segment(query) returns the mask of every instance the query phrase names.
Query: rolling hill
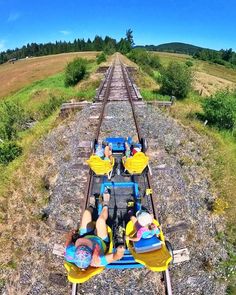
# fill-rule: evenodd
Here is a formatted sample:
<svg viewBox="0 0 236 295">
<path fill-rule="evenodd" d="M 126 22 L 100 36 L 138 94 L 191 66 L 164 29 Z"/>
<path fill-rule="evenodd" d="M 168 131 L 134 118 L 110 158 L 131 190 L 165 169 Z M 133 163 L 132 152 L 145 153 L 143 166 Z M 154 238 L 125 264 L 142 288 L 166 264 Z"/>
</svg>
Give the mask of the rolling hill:
<svg viewBox="0 0 236 295">
<path fill-rule="evenodd" d="M 172 42 L 170 43 L 166 43 L 158 45 L 150 45 L 140 46 L 136 46 L 136 48 L 144 48 L 147 50 L 152 51 L 167 52 L 184 54 L 193 55 L 200 50 L 205 48 L 189 44 L 178 42 Z"/>
</svg>

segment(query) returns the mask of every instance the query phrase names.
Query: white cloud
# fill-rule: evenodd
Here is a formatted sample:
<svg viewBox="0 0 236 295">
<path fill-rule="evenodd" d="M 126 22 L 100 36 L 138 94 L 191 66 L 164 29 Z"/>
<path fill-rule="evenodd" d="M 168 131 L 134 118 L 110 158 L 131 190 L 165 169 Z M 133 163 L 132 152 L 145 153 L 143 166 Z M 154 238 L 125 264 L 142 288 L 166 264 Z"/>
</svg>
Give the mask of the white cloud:
<svg viewBox="0 0 236 295">
<path fill-rule="evenodd" d="M 19 12 L 13 12 L 11 13 L 10 13 L 8 18 L 7 21 L 10 22 L 16 21 L 16 20 L 20 18 L 20 16 L 21 16 Z"/>
<path fill-rule="evenodd" d="M 0 52 L 7 50 L 6 49 L 5 44 L 6 46 L 6 41 L 4 40 L 0 40 Z"/>
<path fill-rule="evenodd" d="M 63 30 L 59 31 L 59 32 L 64 35 L 68 35 L 72 33 L 71 32 L 66 30 Z"/>
</svg>

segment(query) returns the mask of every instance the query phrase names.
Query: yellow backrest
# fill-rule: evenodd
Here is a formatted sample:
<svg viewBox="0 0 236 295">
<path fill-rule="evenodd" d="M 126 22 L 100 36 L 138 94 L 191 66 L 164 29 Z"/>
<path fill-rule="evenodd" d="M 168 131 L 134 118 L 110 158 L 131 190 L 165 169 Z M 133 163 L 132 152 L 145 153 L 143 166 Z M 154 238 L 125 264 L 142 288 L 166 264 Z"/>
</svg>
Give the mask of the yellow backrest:
<svg viewBox="0 0 236 295">
<path fill-rule="evenodd" d="M 93 172 L 97 175 L 105 175 L 109 173 L 112 169 L 114 165 L 114 161 L 115 162 L 113 157 L 112 156 L 111 161 L 109 160 L 102 160 L 99 156 L 95 155 L 91 155 L 89 159 L 89 160 L 86 161 Z"/>
<path fill-rule="evenodd" d="M 105 268 L 106 267 L 89 267 L 84 271 L 79 268 L 75 265 L 71 263 L 65 261 L 64 264 L 65 267 L 67 271 L 68 275 L 67 274 L 68 280 L 72 283 L 83 283 L 87 281 L 94 276 L 102 272 Z M 110 241 L 109 249 L 108 249 L 107 253 L 112 253 L 113 249 L 113 244 L 112 239 L 113 239 L 112 235 L 112 231 L 110 227 L 108 225 L 107 228 Z"/>
<path fill-rule="evenodd" d="M 133 157 L 127 159 L 123 164 L 126 170 L 131 174 L 138 174 L 142 173 L 146 166 L 148 165 L 149 157 L 148 157 L 142 152 L 136 152 Z"/>
</svg>

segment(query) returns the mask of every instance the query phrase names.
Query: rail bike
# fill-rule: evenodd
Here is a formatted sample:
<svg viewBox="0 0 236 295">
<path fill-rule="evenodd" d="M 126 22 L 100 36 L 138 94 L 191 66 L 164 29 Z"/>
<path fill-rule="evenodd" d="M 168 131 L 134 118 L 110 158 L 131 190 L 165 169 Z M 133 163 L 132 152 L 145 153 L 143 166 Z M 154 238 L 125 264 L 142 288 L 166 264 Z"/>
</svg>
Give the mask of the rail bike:
<svg viewBox="0 0 236 295">
<path fill-rule="evenodd" d="M 95 218 L 100 214 L 102 207 L 99 201 L 104 192 L 109 191 L 111 197 L 109 205 L 109 217 L 107 223 L 110 242 L 108 253 L 112 253 L 118 245 L 124 245 L 126 249 L 123 258 L 109 264 L 105 267 L 88 267 L 84 272 L 72 263 L 66 262 L 64 263 L 68 276 L 68 280 L 74 284 L 83 283 L 102 272 L 105 268 L 110 269 L 126 269 L 143 268 L 145 267 L 154 272 L 163 272 L 167 271 L 173 257 L 172 249 L 170 243 L 166 241 L 158 220 L 154 204 L 149 178 L 149 158 L 145 153 L 147 149 L 147 144 L 146 140 L 142 138 L 134 144 L 131 137 L 124 138 L 120 137 L 114 138 L 105 138 L 106 144 L 112 148 L 112 158 L 108 161 L 95 154 L 99 145 L 98 140 L 94 140 L 91 144 L 92 153 L 87 162 L 90 168 L 90 180 L 88 184 L 85 208 L 89 205 L 89 198 L 95 198 L 95 206 L 97 214 Z M 136 231 L 135 225 L 131 222 L 129 213 L 131 209 L 135 216 L 138 212 L 143 211 L 151 213 L 154 218 L 154 224 L 160 229 L 160 233 L 149 238 L 144 239 L 142 238 L 136 242 L 125 239 L 125 235 L 133 236 Z M 127 145 L 134 151 L 130 157 L 126 157 Z"/>
</svg>

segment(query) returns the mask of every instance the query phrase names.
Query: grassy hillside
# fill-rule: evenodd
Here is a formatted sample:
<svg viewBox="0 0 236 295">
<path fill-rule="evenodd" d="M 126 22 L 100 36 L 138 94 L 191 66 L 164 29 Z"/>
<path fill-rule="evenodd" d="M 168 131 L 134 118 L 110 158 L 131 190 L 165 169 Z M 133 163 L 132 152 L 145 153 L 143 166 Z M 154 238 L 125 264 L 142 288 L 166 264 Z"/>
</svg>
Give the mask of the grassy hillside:
<svg viewBox="0 0 236 295">
<path fill-rule="evenodd" d="M 193 58 L 189 55 L 185 54 L 170 53 L 164 52 L 153 52 L 156 54 L 160 57 L 161 62 L 163 65 L 167 65 L 170 61 L 174 61 L 186 63 L 187 61 L 191 61 L 193 64 L 193 68 L 198 71 L 202 72 L 221 78 L 228 80 L 228 81 L 236 83 L 236 70 L 231 68 L 228 68 L 222 65 L 218 65 L 213 63 L 211 63 L 204 61 L 197 60 Z"/>
<path fill-rule="evenodd" d="M 38 139 L 60 123 L 60 119 L 57 118 L 58 114 L 58 109 L 63 101 L 69 101 L 70 99 L 83 100 L 83 99 L 90 100 L 95 96 L 96 89 L 99 85 L 103 75 L 96 73 L 98 67 L 94 58 L 87 64 L 87 76 L 74 87 L 65 87 L 64 80 L 65 75 L 63 70 L 67 62 L 77 56 L 77 54 L 64 54 L 59 56 L 51 56 L 35 58 L 29 61 L 25 61 L 25 66 L 28 70 L 25 69 L 22 75 L 22 85 L 28 85 L 17 91 L 14 85 L 5 88 L 5 92 L 9 95 L 5 96 L 2 101 L 15 103 L 19 103 L 24 110 L 28 117 L 35 121 L 35 125 L 31 128 L 18 132 L 16 140 L 18 145 L 23 148 L 23 155 L 18 158 L 7 166 L 0 164 L 0 193 L 7 189 L 6 183 L 11 179 L 11 176 L 15 169 L 21 165 L 29 151 L 31 147 Z M 11 65 L 7 64 L 0 67 L 0 72 L 5 78 L 8 76 L 20 75 L 20 71 L 24 69 L 24 61 L 21 61 L 15 69 L 15 64 Z M 88 53 L 82 53 L 78 55 L 88 58 L 95 57 L 95 52 L 87 54 Z M 36 70 L 36 65 L 39 65 L 38 75 L 36 77 L 34 74 Z M 38 79 L 29 85 L 27 78 L 35 80 Z M 49 72 L 54 72 L 54 75 L 49 76 Z M 39 80 L 39 78 L 45 77 Z M 14 94 L 8 94 L 14 92 Z"/>
<path fill-rule="evenodd" d="M 63 71 L 67 63 L 76 57 L 80 57 L 90 59 L 95 59 L 97 52 L 78 52 L 73 53 L 69 53 L 53 55 L 26 59 L 16 61 L 15 64 L 7 63 L 0 65 L 0 79 L 1 83 L 0 92 L 0 99 L 11 94 L 12 94 L 26 86 L 31 85 L 33 82 L 44 79 L 58 73 Z"/>
<path fill-rule="evenodd" d="M 235 224 L 236 204 L 236 193 L 235 189 L 236 177 L 236 140 L 235 133 L 231 131 L 223 131 L 204 124 L 204 122 L 199 120 L 198 114 L 202 112 L 202 101 L 209 98 L 204 96 L 215 93 L 217 89 L 228 87 L 235 87 L 236 77 L 236 70 L 230 69 L 226 67 L 192 59 L 191 56 L 157 52 L 156 54 L 160 57 L 161 64 L 165 66 L 171 61 L 176 61 L 181 63 L 192 62 L 192 67 L 195 71 L 194 89 L 198 91 L 193 91 L 184 99 L 176 101 L 169 112 L 169 115 L 173 117 L 182 124 L 192 129 L 200 135 L 208 136 L 209 144 L 214 147 L 214 151 L 204 159 L 204 165 L 211 174 L 212 179 L 211 188 L 216 200 L 213 206 L 213 210 L 212 214 L 220 214 L 222 217 L 222 225 L 219 225 L 218 234 L 215 238 L 222 240 L 228 253 L 229 257 L 227 262 L 219 266 L 226 271 L 230 284 L 228 294 L 236 294 L 236 275 L 235 270 L 236 252 L 235 248 L 236 242 L 236 228 Z M 163 96 L 159 92 L 159 88 L 158 79 L 149 76 L 139 67 L 135 75 L 135 80 L 141 91 L 145 99 L 152 100 L 162 100 Z M 224 231 L 224 224 L 226 227 Z"/>
<path fill-rule="evenodd" d="M 236 84 L 236 69 L 228 68 L 224 66 L 211 63 L 204 61 L 197 60 L 188 55 L 182 54 L 171 53 L 163 52 L 153 52 L 158 55 L 163 66 L 167 66 L 170 61 L 176 61 L 181 63 L 192 62 L 192 68 L 195 72 L 195 81 L 194 88 L 200 93 L 204 96 L 205 95 L 209 96 L 210 95 L 218 90 L 229 87 L 229 88 L 233 88 Z"/>
</svg>

